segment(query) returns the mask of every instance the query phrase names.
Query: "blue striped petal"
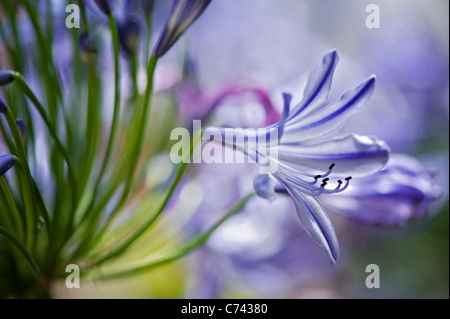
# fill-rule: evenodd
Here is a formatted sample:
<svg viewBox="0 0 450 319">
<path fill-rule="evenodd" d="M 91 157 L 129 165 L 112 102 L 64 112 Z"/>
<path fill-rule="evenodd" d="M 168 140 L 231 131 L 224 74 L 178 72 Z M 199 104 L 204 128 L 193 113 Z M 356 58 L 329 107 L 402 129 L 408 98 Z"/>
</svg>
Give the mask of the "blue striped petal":
<svg viewBox="0 0 450 319">
<path fill-rule="evenodd" d="M 362 106 L 366 103 L 374 91 L 375 81 L 374 76 L 369 79 L 357 87 L 347 92 L 337 101 L 321 108 L 320 110 L 298 120 L 288 120 L 285 127 L 282 143 L 297 143 L 319 138 L 327 137 L 336 132 L 343 126 L 349 117 L 360 110 Z"/>
<path fill-rule="evenodd" d="M 287 162 L 315 170 L 320 173 L 326 171 L 331 164 L 334 163 L 333 173 L 340 175 L 362 176 L 371 174 L 376 172 L 383 168 L 388 160 L 390 150 L 384 141 L 379 140 L 374 137 L 353 134 L 329 140 L 318 144 L 302 146 L 292 145 L 280 145 L 278 148 L 278 160 Z"/>
<path fill-rule="evenodd" d="M 338 53 L 334 50 L 324 56 L 322 64 L 318 66 L 310 73 L 307 84 L 305 88 L 302 101 L 294 108 L 288 118 L 292 119 L 302 113 L 303 116 L 313 111 L 316 107 L 325 102 L 328 97 L 335 68 L 339 60 Z"/>
<path fill-rule="evenodd" d="M 339 244 L 333 227 L 326 213 L 318 201 L 312 196 L 302 193 L 281 180 L 280 178 L 279 181 L 285 188 L 290 195 L 294 202 L 298 216 L 303 227 L 308 233 L 318 244 L 324 248 L 328 255 L 332 264 L 336 263 L 339 255 Z"/>
<path fill-rule="evenodd" d="M 154 53 L 155 57 L 160 57 L 166 53 L 184 32 L 203 12 L 212 0 L 175 0 L 168 20 L 164 28 L 155 48 Z"/>
</svg>

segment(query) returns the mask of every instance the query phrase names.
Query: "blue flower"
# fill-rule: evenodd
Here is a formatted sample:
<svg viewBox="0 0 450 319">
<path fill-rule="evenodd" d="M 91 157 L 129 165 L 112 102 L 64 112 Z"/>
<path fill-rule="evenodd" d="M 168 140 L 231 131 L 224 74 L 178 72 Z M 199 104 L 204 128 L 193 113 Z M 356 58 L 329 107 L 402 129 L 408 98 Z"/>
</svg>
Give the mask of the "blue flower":
<svg viewBox="0 0 450 319">
<path fill-rule="evenodd" d="M 126 20 L 118 25 L 119 40 L 125 52 L 129 55 L 135 54 L 138 49 L 139 42 L 140 28 L 139 22 L 136 16 L 130 15 Z"/>
<path fill-rule="evenodd" d="M 374 137 L 353 134 L 340 137 L 333 137 L 351 115 L 360 110 L 370 97 L 374 89 L 375 80 L 374 76 L 346 93 L 337 101 L 325 104 L 330 90 L 333 74 L 339 58 L 335 50 L 324 56 L 322 64 L 315 68 L 310 75 L 301 102 L 291 109 L 291 95 L 284 93 L 284 109 L 280 121 L 268 127 L 256 131 L 242 130 L 241 137 L 236 131 L 236 138 L 230 146 L 226 139 L 224 144 L 243 152 L 258 165 L 260 173 L 253 182 L 257 195 L 272 200 L 276 197 L 271 177 L 275 178 L 293 199 L 301 223 L 305 229 L 327 252 L 333 264 L 337 261 L 339 254 L 338 242 L 332 225 L 322 206 L 317 199 L 319 195 L 339 193 L 348 188 L 352 177 L 369 175 L 375 173 L 384 167 L 389 157 L 389 148 L 385 143 Z M 226 128 L 206 128 L 204 132 L 206 136 L 215 134 L 219 130 L 222 137 L 226 137 Z"/>
<path fill-rule="evenodd" d="M 97 53 L 97 51 L 93 44 L 92 40 L 89 35 L 85 32 L 84 32 L 79 35 L 78 40 L 78 44 L 79 46 L 81 59 L 86 63 L 89 64 L 93 62 Z"/>
<path fill-rule="evenodd" d="M 8 108 L 8 107 L 6 103 L 0 95 L 0 113 L 4 113 L 7 112 Z"/>
<path fill-rule="evenodd" d="M 0 177 L 4 175 L 14 164 L 14 157 L 8 154 L 4 154 L 6 155 L 0 155 Z"/>
<path fill-rule="evenodd" d="M 95 0 L 96 3 L 100 10 L 106 15 L 110 14 L 111 12 L 111 8 L 108 0 Z"/>
<path fill-rule="evenodd" d="M 2 86 L 6 85 L 10 83 L 14 80 L 13 71 L 7 70 L 0 70 L 0 86 Z"/>
<path fill-rule="evenodd" d="M 166 53 L 178 39 L 182 34 L 203 12 L 212 0 L 175 0 L 168 20 L 159 39 L 154 52 L 154 56 L 160 57 Z"/>
<path fill-rule="evenodd" d="M 434 181 L 433 176 L 419 161 L 407 155 L 401 154 L 392 154 L 385 168 L 375 174 L 360 178 L 355 178 L 347 191 L 335 196 L 326 197 L 325 204 L 343 215 L 363 224 L 386 227 L 401 226 L 422 217 L 426 212 L 430 203 L 441 195 L 441 191 Z"/>
<path fill-rule="evenodd" d="M 147 14 L 152 12 L 154 7 L 154 0 L 141 0 L 142 7 L 144 12 Z"/>
</svg>

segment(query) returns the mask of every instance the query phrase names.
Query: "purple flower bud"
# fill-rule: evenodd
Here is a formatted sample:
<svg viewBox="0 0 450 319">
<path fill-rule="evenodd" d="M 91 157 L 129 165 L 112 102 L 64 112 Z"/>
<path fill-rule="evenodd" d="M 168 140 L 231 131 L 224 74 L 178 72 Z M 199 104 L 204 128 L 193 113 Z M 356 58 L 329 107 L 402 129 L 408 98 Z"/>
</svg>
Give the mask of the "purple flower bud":
<svg viewBox="0 0 450 319">
<path fill-rule="evenodd" d="M 168 20 L 159 39 L 153 56 L 160 57 L 166 53 L 183 33 L 203 12 L 212 0 L 175 0 Z"/>
<path fill-rule="evenodd" d="M 93 45 L 92 41 L 88 34 L 86 33 L 82 33 L 79 35 L 78 42 L 80 50 L 81 58 L 84 62 L 88 64 L 92 62 L 94 59 L 97 52 L 97 51 Z"/>
<path fill-rule="evenodd" d="M 24 122 L 21 118 L 17 118 L 15 121 L 20 133 L 23 136 L 21 137 L 25 137 L 26 131 L 26 126 Z"/>
<path fill-rule="evenodd" d="M 0 97 L 0 113 L 4 113 L 7 112 L 8 108 L 8 107 L 6 103 L 2 97 Z"/>
<path fill-rule="evenodd" d="M 8 154 L 4 155 L 1 155 L 0 158 L 0 176 L 2 176 L 13 166 L 14 162 L 14 157 Z"/>
<path fill-rule="evenodd" d="M 360 223 L 385 227 L 400 226 L 424 216 L 431 202 L 440 196 L 441 190 L 434 181 L 433 177 L 420 162 L 409 156 L 401 154 L 391 154 L 389 161 L 384 169 L 372 175 L 353 179 L 353 186 L 347 191 L 333 197 L 327 197 L 325 203 L 338 212 Z"/>
<path fill-rule="evenodd" d="M 10 83 L 14 80 L 13 71 L 9 70 L 1 70 L 0 73 L 0 86 L 6 85 Z"/>
<path fill-rule="evenodd" d="M 146 14 L 151 13 L 153 10 L 154 4 L 154 0 L 141 0 L 142 5 L 143 9 Z"/>
<path fill-rule="evenodd" d="M 124 22 L 119 24 L 118 27 L 119 38 L 120 42 L 126 53 L 130 55 L 136 52 L 139 44 L 139 40 L 140 28 L 139 22 L 136 16 L 132 15 L 132 16 L 128 17 Z"/>
<path fill-rule="evenodd" d="M 107 15 L 111 13 L 111 9 L 108 0 L 95 0 L 96 3 L 100 10 Z"/>
</svg>

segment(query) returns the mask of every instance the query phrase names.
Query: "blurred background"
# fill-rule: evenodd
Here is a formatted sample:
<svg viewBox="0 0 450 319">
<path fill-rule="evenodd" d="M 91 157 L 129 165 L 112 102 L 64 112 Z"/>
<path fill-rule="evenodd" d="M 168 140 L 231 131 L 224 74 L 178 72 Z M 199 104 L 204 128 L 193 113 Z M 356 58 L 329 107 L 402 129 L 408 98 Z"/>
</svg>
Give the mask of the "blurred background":
<svg viewBox="0 0 450 319">
<path fill-rule="evenodd" d="M 377 77 L 375 93 L 363 110 L 348 121 L 343 131 L 376 136 L 388 142 L 393 152 L 409 154 L 421 160 L 425 167 L 434 173 L 442 195 L 431 204 L 425 217 L 404 227 L 387 229 L 360 225 L 328 210 L 342 249 L 337 265 L 330 265 L 327 257 L 299 225 L 292 200 L 279 196 L 271 205 L 262 199 L 255 199 L 239 214 L 229 220 L 203 247 L 181 260 L 134 277 L 103 283 L 82 283 L 82 289 L 67 290 L 63 283 L 54 287 L 54 297 L 112 298 L 449 298 L 449 208 L 448 204 L 449 122 L 449 3 L 445 1 L 399 0 L 395 1 L 271 0 L 213 0 L 207 10 L 168 54 L 161 59 L 156 75 L 157 104 L 164 108 L 178 92 L 179 83 L 184 83 L 183 70 L 188 55 L 191 68 L 189 78 L 203 94 L 212 96 L 228 83 L 241 79 L 255 83 L 269 93 L 276 108 L 281 109 L 281 92 L 286 91 L 294 95 L 294 103 L 300 101 L 308 73 L 322 60 L 323 55 L 333 49 L 338 51 L 340 59 L 333 82 L 330 100 L 338 99 L 346 90 L 354 87 L 374 73 Z M 204 228 L 208 223 L 225 212 L 250 189 L 256 169 L 253 165 L 197 165 L 183 182 L 163 222 L 164 234 L 181 233 L 186 239 Z M 262 126 L 265 120 L 259 104 L 248 96 L 228 100 L 213 111 L 211 123 L 237 126 Z M 154 12 L 154 34 L 159 34 L 169 13 L 172 1 L 156 1 Z M 380 289 L 368 289 L 365 284 L 368 264 L 377 264 L 380 269 Z M 366 28 L 366 7 L 374 2 L 380 8 L 380 28 Z M 149 182 L 165 172 L 168 157 L 155 157 L 148 169 Z M 187 125 L 197 109 L 182 110 L 180 99 L 177 107 L 185 118 L 171 119 L 171 125 Z M 114 70 L 105 63 L 105 75 Z"/>
</svg>

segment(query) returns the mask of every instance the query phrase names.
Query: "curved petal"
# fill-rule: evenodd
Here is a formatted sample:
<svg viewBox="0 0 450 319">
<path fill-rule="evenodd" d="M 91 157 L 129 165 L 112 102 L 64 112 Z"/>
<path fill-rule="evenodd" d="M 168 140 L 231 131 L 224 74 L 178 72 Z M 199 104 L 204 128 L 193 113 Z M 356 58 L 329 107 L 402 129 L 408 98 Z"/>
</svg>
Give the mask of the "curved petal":
<svg viewBox="0 0 450 319">
<path fill-rule="evenodd" d="M 207 7 L 210 4 L 211 0 L 177 0 L 173 3 L 170 15 L 155 47 L 153 54 L 157 57 L 163 56 L 172 46 L 189 26 L 194 23 Z"/>
<path fill-rule="evenodd" d="M 338 53 L 334 50 L 324 56 L 322 64 L 317 66 L 310 74 L 304 92 L 302 101 L 294 108 L 288 118 L 292 119 L 302 113 L 303 116 L 309 113 L 322 103 L 326 101 L 329 93 L 335 68 L 339 60 Z"/>
<path fill-rule="evenodd" d="M 333 173 L 340 175 L 362 176 L 371 174 L 376 172 L 383 168 L 388 160 L 390 151 L 385 142 L 370 136 L 362 136 L 353 134 L 337 138 L 318 144 L 299 147 L 295 145 L 280 145 L 278 148 L 278 160 L 287 162 L 302 166 L 322 172 L 327 170 L 330 165 L 334 162 Z"/>
<path fill-rule="evenodd" d="M 292 98 L 292 96 L 291 95 L 287 93 L 283 93 L 284 104 L 283 111 L 281 118 L 278 124 L 278 141 L 279 143 L 283 134 L 284 128 L 284 127 L 287 117 L 289 113 L 290 106 Z"/>
<path fill-rule="evenodd" d="M 332 264 L 336 263 L 339 255 L 339 244 L 333 227 L 328 217 L 319 202 L 312 196 L 303 193 L 292 188 L 281 180 L 278 181 L 283 185 L 290 195 L 293 200 L 296 207 L 297 213 L 301 223 L 304 228 L 308 233 L 318 244 L 324 248 L 328 255 Z"/>
<path fill-rule="evenodd" d="M 362 106 L 366 103 L 374 91 L 375 81 L 375 77 L 373 76 L 357 87 L 345 93 L 340 100 L 325 106 L 313 113 L 294 122 L 288 121 L 285 127 L 282 143 L 297 143 L 331 135 L 340 129 L 345 123 L 349 117 L 360 110 Z"/>
</svg>

